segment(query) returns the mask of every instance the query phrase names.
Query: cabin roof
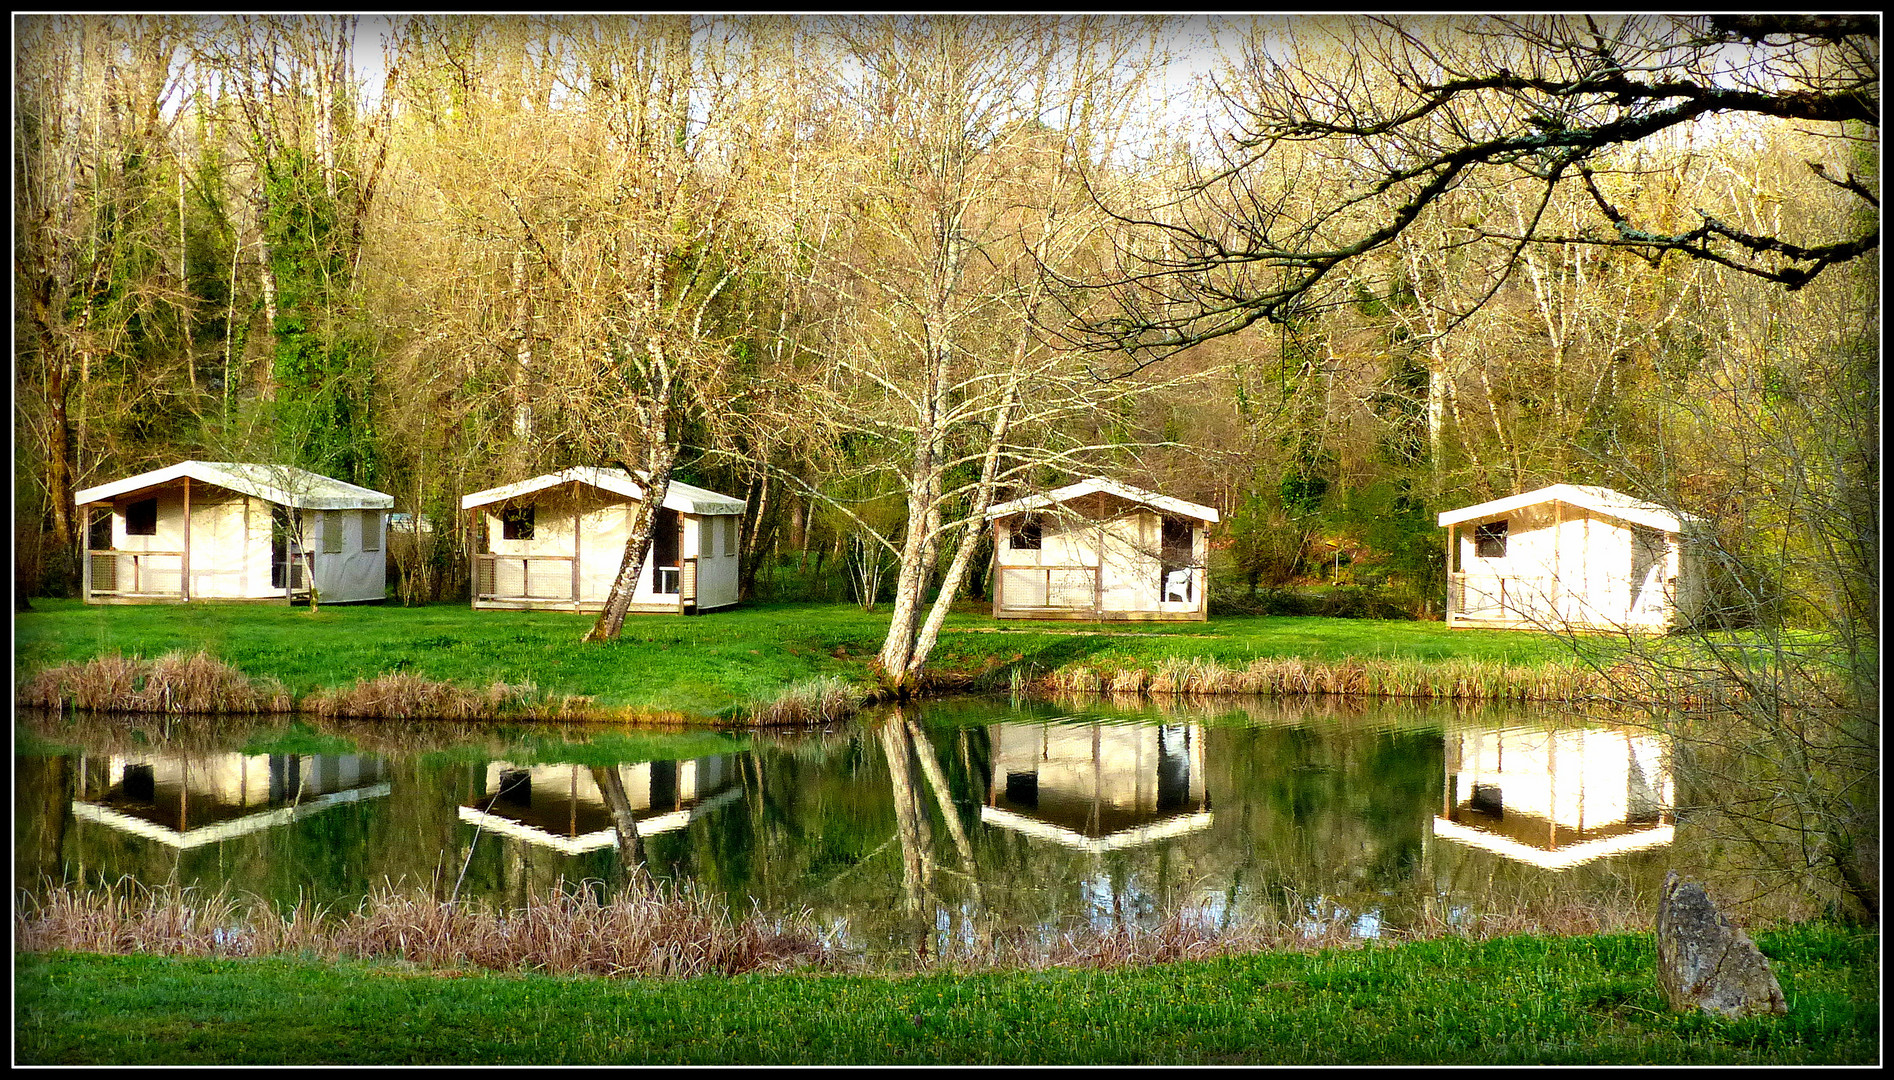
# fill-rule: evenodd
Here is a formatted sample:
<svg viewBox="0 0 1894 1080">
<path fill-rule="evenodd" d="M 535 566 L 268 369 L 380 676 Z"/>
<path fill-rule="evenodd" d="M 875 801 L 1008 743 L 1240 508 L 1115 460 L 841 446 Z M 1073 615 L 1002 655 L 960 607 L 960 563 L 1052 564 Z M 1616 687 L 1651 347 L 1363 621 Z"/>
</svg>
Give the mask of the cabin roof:
<svg viewBox="0 0 1894 1080">
<path fill-rule="evenodd" d="M 252 463 L 209 462 L 188 460 L 170 466 L 81 490 L 74 495 L 78 505 L 107 501 L 186 477 L 292 508 L 325 510 L 348 509 L 389 509 L 394 501 L 391 495 L 290 466 Z"/>
<path fill-rule="evenodd" d="M 984 516 L 990 519 L 1022 511 L 1050 507 L 1085 495 L 1102 492 L 1112 494 L 1131 502 L 1208 523 L 1218 522 L 1220 515 L 1216 509 L 1129 486 L 1103 477 L 1093 477 L 1041 494 L 1022 497 L 992 506 Z"/>
<path fill-rule="evenodd" d="M 635 502 L 644 499 L 644 487 L 622 470 L 583 466 L 574 467 L 466 495 L 461 499 L 461 509 L 468 509 L 505 501 L 569 483 L 578 482 Z M 745 511 L 745 501 L 673 480 L 668 485 L 662 506 L 675 511 L 698 515 L 718 515 L 741 514 Z"/>
<path fill-rule="evenodd" d="M 1701 519 L 1692 515 L 1674 513 L 1658 505 L 1636 499 L 1612 489 L 1598 486 L 1555 484 L 1538 490 L 1439 513 L 1437 522 L 1442 527 L 1468 521 L 1502 516 L 1525 507 L 1558 501 L 1592 510 L 1603 515 L 1676 533 L 1682 532 L 1686 525 L 1696 525 Z"/>
</svg>

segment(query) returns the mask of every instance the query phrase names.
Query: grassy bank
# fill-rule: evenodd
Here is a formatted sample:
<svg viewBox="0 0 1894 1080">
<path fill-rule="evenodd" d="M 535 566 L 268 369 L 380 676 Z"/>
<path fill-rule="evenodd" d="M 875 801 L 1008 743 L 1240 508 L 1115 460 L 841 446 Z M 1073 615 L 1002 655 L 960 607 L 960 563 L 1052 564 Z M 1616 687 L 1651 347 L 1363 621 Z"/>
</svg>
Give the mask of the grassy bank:
<svg viewBox="0 0 1894 1080">
<path fill-rule="evenodd" d="M 238 605 L 88 606 L 72 601 L 36 600 L 35 610 L 15 617 L 15 676 L 23 687 L 42 672 L 119 657 L 119 667 L 85 674 L 95 691 L 84 706 L 145 711 L 194 711 L 192 701 L 215 710 L 268 712 L 293 707 L 332 716 L 750 718 L 792 723 L 833 714 L 874 685 L 869 664 L 885 633 L 888 615 L 844 605 L 752 605 L 695 617 L 633 616 L 616 644 L 579 644 L 592 617 L 558 612 L 475 612 L 463 606 L 294 608 Z M 1342 669 L 1365 662 L 1423 666 L 1456 663 L 1464 686 L 1555 684 L 1564 657 L 1557 643 L 1539 634 L 1447 629 L 1440 623 L 1239 616 L 1185 624 L 1000 623 L 971 606 L 951 617 L 933 663 L 944 684 L 980 688 L 1057 684 L 1074 672 L 1139 673 L 1143 689 L 1161 685 L 1162 672 L 1193 663 L 1231 670 L 1292 658 L 1315 670 Z M 199 650 L 252 681 L 242 686 L 200 668 L 190 679 L 201 692 L 169 691 L 125 667 L 135 657 L 149 664 L 176 652 L 179 673 Z M 69 687 L 60 701 L 80 707 L 83 694 Z"/>
<path fill-rule="evenodd" d="M 191 959 L 26 952 L 16 956 L 15 1061 L 22 1064 L 459 1063 L 580 1064 L 633 1063 L 1049 1063 L 1868 1064 L 1879 1060 L 1876 936 L 1817 925 L 1760 934 L 1792 1009 L 1786 1018 L 1727 1022 L 1665 1012 L 1654 984 L 1654 945 L 1648 935 L 1442 940 L 1307 953 L 1279 952 L 1105 970 L 1063 968 L 1006 973 L 887 976 L 789 974 L 625 979 L 430 971 L 399 963 Z"/>
</svg>

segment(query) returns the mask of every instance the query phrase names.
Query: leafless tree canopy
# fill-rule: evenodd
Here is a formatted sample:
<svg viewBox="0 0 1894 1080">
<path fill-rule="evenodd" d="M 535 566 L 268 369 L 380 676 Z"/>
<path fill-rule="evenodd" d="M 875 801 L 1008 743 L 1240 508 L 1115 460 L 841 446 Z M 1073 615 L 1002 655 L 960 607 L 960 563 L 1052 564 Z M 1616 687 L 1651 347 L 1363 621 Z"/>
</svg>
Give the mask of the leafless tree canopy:
<svg viewBox="0 0 1894 1080">
<path fill-rule="evenodd" d="M 1505 245 L 1515 254 L 1528 243 L 1578 243 L 1626 249 L 1657 264 L 1671 253 L 1716 263 L 1793 290 L 1878 247 L 1879 18 L 1874 16 L 1768 16 L 1305 19 L 1252 31 L 1216 87 L 1226 126 L 1218 149 L 1177 167 L 1173 201 L 1153 211 L 1117 210 L 1138 237 L 1122 246 L 1115 290 L 1125 313 L 1096 324 L 1094 343 L 1159 357 L 1261 321 L 1288 322 L 1328 304 L 1343 270 L 1368 261 L 1468 188 L 1530 190 L 1541 211 L 1523 222 L 1472 222 L 1461 242 Z M 1805 166 L 1832 187 L 1838 212 L 1823 220 L 1760 225 L 1709 206 L 1678 206 L 1654 215 L 1638 190 L 1701 140 L 1765 141 L 1785 125 L 1820 146 Z M 1575 231 L 1542 215 L 1556 191 L 1582 189 L 1593 216 Z"/>
</svg>

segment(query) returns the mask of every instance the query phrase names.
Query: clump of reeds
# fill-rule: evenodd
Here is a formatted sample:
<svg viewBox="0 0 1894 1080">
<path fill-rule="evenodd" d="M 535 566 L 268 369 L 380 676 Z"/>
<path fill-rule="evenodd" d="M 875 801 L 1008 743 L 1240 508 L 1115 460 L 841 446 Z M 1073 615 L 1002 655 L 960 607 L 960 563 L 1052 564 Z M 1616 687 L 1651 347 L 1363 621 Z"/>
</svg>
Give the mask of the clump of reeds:
<svg viewBox="0 0 1894 1080">
<path fill-rule="evenodd" d="M 555 974 L 688 977 L 716 973 L 730 975 L 832 965 L 831 949 L 809 918 L 771 919 L 756 915 L 740 920 L 695 892 L 651 885 L 604 900 L 588 889 L 554 889 L 518 909 L 386 890 L 367 896 L 354 911 L 338 915 L 301 902 L 285 913 L 255 898 L 243 903 L 221 892 L 207 895 L 173 885 L 150 889 L 128 882 L 116 888 L 88 892 L 59 885 L 15 908 L 16 947 L 28 951 L 68 950 L 118 955 L 137 953 L 212 956 L 311 955 L 324 958 L 393 958 L 432 968 L 470 967 Z"/>
<path fill-rule="evenodd" d="M 863 694 L 845 680 L 835 676 L 824 676 L 792 685 L 773 698 L 753 702 L 743 715 L 748 723 L 755 726 L 807 725 L 833 722 L 843 719 L 857 711 L 863 703 Z"/>
<path fill-rule="evenodd" d="M 1097 692 L 1104 685 L 1104 680 L 1098 671 L 1085 665 L 1068 665 L 1051 671 L 1047 679 L 1053 689 L 1062 691 L 1079 692 Z"/>
<path fill-rule="evenodd" d="M 1433 661 L 1386 658 L 1347 658 L 1330 662 L 1299 657 L 1263 657 L 1236 668 L 1203 658 L 1164 658 L 1148 668 L 1126 664 L 1106 673 L 1080 664 L 1057 669 L 1044 679 L 1044 689 L 1061 692 L 1104 690 L 1115 693 L 1140 691 L 1153 695 L 1332 695 L 1477 701 L 1536 701 L 1570 703 L 1611 699 L 1624 693 L 1611 676 L 1567 664 L 1526 667 L 1470 658 Z M 1710 701 L 1715 697 L 1701 688 L 1691 688 L 1677 703 Z"/>
<path fill-rule="evenodd" d="M 268 713 L 292 711 L 295 701 L 276 678 L 253 678 L 204 652 L 174 651 L 154 660 L 110 654 L 81 663 L 60 665 L 37 672 L 20 689 L 18 704 L 43 708 L 138 713 Z"/>
<path fill-rule="evenodd" d="M 538 703 L 538 689 L 530 683 L 514 685 L 496 681 L 483 691 L 472 691 L 410 672 L 393 672 L 345 686 L 316 691 L 303 699 L 304 710 L 326 718 L 438 719 L 457 720 L 533 715 Z"/>
</svg>

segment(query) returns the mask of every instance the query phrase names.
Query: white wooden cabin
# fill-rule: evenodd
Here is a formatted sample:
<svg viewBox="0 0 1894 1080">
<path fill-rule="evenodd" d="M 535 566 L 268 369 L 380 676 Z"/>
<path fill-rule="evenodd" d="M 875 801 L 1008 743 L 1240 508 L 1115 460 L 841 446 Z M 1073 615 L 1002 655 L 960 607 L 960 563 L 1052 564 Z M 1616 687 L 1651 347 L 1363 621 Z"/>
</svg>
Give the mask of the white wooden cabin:
<svg viewBox="0 0 1894 1080">
<path fill-rule="evenodd" d="M 1701 522 L 1604 487 L 1557 484 L 1542 489 L 1439 514 L 1439 524 L 1448 529 L 1448 626 L 1548 629 L 1627 629 L 1662 632 L 1696 616 L 1704 597 L 1701 567 L 1689 551 Z"/>
<path fill-rule="evenodd" d="M 1207 828 L 1213 819 L 1206 791 L 1202 726 L 1194 724 L 1143 725 L 1046 723 L 1003 723 L 991 727 L 992 770 L 981 822 L 1088 853 L 1128 849 Z"/>
<path fill-rule="evenodd" d="M 205 601 L 292 601 L 308 598 L 304 554 L 311 554 L 320 603 L 379 602 L 386 596 L 386 518 L 393 496 L 286 465 L 189 461 L 82 490 L 74 496 L 85 528 L 83 595 L 87 603 L 139 603 Z"/>
<path fill-rule="evenodd" d="M 620 568 L 637 503 L 644 499 L 644 487 L 620 470 L 576 467 L 463 496 L 461 508 L 482 514 L 475 531 L 484 548 L 474 554 L 473 608 L 601 611 Z M 634 612 L 690 614 L 736 604 L 739 595 L 738 554 L 744 501 L 672 480 L 661 505 L 630 610 Z"/>
<path fill-rule="evenodd" d="M 1446 732 L 1444 807 L 1433 823 L 1434 836 L 1545 869 L 1560 870 L 1604 857 L 1665 846 L 1673 841 L 1675 792 L 1665 744 L 1656 735 L 1609 728 L 1551 728 L 1471 723 Z"/>
<path fill-rule="evenodd" d="M 1219 520 L 1218 510 L 1095 477 L 1055 490 L 994 505 L 986 514 L 994 528 L 994 618 L 1198 621 L 1207 619 L 1207 583 L 1208 527 Z"/>
</svg>

